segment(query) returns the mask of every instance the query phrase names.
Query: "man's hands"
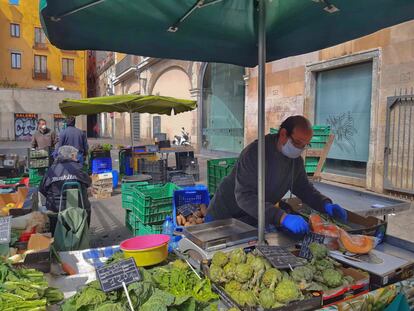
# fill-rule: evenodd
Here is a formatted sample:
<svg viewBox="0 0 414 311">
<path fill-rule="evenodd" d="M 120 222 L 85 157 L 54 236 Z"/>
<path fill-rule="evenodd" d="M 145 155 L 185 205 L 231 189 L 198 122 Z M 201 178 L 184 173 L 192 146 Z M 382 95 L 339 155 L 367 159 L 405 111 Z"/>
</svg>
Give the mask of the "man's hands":
<svg viewBox="0 0 414 311">
<path fill-rule="evenodd" d="M 286 214 L 285 213 L 282 217 L 281 221 L 281 225 L 290 231 L 296 234 L 300 234 L 309 232 L 309 227 L 308 223 L 304 220 L 304 218 L 298 215 Z"/>
<path fill-rule="evenodd" d="M 327 214 L 332 217 L 337 218 L 345 222 L 347 221 L 347 214 L 346 210 L 341 207 L 340 205 L 328 202 L 326 203 L 325 203 L 324 207 Z"/>
</svg>

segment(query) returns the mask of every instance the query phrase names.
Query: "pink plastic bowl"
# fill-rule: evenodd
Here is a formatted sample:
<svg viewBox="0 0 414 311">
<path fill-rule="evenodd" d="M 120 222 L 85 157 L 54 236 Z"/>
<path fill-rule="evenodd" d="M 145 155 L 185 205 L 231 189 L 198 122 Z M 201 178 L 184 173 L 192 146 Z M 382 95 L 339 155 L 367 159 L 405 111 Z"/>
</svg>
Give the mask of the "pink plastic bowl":
<svg viewBox="0 0 414 311">
<path fill-rule="evenodd" d="M 138 236 L 121 242 L 120 247 L 122 250 L 131 251 L 143 250 L 152 248 L 168 243 L 170 238 L 168 235 L 158 234 L 154 234 L 150 235 Z"/>
</svg>

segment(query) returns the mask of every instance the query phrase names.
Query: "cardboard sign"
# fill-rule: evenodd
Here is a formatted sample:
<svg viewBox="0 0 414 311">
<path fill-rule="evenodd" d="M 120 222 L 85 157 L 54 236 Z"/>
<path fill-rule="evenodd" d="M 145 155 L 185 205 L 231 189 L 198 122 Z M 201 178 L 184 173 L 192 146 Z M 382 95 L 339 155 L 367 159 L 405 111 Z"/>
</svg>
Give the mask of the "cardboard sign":
<svg viewBox="0 0 414 311">
<path fill-rule="evenodd" d="M 104 292 L 109 292 L 123 287 L 123 283 L 127 285 L 141 280 L 141 277 L 139 271 L 133 258 L 128 258 L 130 259 L 123 260 L 110 265 L 101 267 L 96 270 L 98 280 L 99 280 L 101 287 Z"/>
<path fill-rule="evenodd" d="M 0 244 L 7 244 L 10 242 L 11 228 L 11 216 L 6 216 L 8 217 L 0 217 Z"/>
<path fill-rule="evenodd" d="M 304 238 L 302 242 L 302 245 L 300 250 L 299 257 L 304 258 L 308 260 L 312 259 L 312 255 L 309 249 L 309 245 L 313 242 L 315 242 L 319 244 L 323 244 L 325 239 L 325 236 L 310 232 Z"/>
</svg>

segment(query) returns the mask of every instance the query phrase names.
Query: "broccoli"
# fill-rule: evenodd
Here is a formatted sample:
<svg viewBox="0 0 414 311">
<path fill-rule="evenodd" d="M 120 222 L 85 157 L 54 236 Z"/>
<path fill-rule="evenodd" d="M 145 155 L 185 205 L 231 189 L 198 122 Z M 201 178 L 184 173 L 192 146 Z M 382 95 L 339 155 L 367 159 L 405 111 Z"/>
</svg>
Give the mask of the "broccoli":
<svg viewBox="0 0 414 311">
<path fill-rule="evenodd" d="M 253 274 L 253 270 L 251 266 L 247 264 L 242 263 L 242 264 L 237 265 L 235 271 L 235 280 L 241 282 L 241 283 L 245 283 L 250 280 Z"/>
<path fill-rule="evenodd" d="M 226 264 L 223 269 L 225 276 L 227 280 L 232 280 L 234 278 L 236 266 L 234 263 L 230 262 Z"/>
<path fill-rule="evenodd" d="M 322 259 L 328 256 L 328 250 L 326 246 L 322 244 L 317 244 L 319 243 L 312 242 L 309 246 L 309 250 L 310 250 L 314 260 Z"/>
<path fill-rule="evenodd" d="M 274 291 L 270 289 L 265 289 L 261 291 L 259 297 L 259 305 L 266 309 L 271 309 L 275 303 L 276 302 L 275 299 Z"/>
<path fill-rule="evenodd" d="M 226 281 L 224 277 L 224 273 L 222 268 L 218 266 L 212 264 L 210 267 L 210 273 L 209 271 L 210 278 L 213 282 L 218 283 L 222 283 Z"/>
<path fill-rule="evenodd" d="M 243 249 L 239 248 L 234 250 L 230 253 L 230 262 L 234 263 L 235 264 L 245 263 L 246 261 L 246 255 Z"/>
<path fill-rule="evenodd" d="M 220 267 L 224 267 L 227 263 L 229 259 L 227 255 L 223 252 L 219 251 L 215 253 L 212 258 L 212 264 L 213 264 Z"/>
<path fill-rule="evenodd" d="M 270 268 L 272 269 L 268 269 L 263 275 L 262 280 L 263 285 L 273 290 L 278 282 L 282 279 L 282 274 L 279 270 L 275 268 Z"/>
<path fill-rule="evenodd" d="M 324 271 L 323 270 L 322 274 L 324 281 L 324 282 L 328 287 L 333 288 L 337 287 L 342 285 L 343 281 L 343 277 L 342 273 L 336 270 L 332 269 L 328 269 Z"/>
<path fill-rule="evenodd" d="M 277 286 L 275 290 L 275 297 L 277 301 L 277 302 L 284 303 L 288 303 L 291 301 L 297 300 L 301 298 L 302 296 L 301 292 L 297 286 L 292 280 L 283 279 Z"/>
</svg>

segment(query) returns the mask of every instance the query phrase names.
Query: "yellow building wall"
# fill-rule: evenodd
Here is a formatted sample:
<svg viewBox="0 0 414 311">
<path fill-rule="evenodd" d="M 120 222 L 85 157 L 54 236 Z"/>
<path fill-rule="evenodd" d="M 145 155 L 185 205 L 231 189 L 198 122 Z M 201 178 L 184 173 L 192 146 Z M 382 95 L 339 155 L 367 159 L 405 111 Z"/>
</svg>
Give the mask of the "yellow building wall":
<svg viewBox="0 0 414 311">
<path fill-rule="evenodd" d="M 86 51 L 63 51 L 55 47 L 47 40 L 46 48 L 39 49 L 34 47 L 35 33 L 35 27 L 41 27 L 39 16 L 39 0 L 20 0 L 18 5 L 10 5 L 8 0 L 0 0 L 0 87 L 4 86 L 4 82 L 15 83 L 21 88 L 44 88 L 48 85 L 54 85 L 72 91 L 79 91 L 83 97 L 86 97 L 86 92 L 87 88 L 86 81 Z M 49 76 L 47 80 L 39 80 L 33 79 L 34 59 L 34 55 L 42 55 L 47 56 L 47 68 Z M 62 78 L 62 58 L 74 59 L 74 77 L 73 81 L 64 81 Z M 21 52 L 21 69 L 11 69 L 11 52 Z M 11 37 L 10 28 L 10 23 L 15 23 L 20 25 L 20 38 Z"/>
</svg>

